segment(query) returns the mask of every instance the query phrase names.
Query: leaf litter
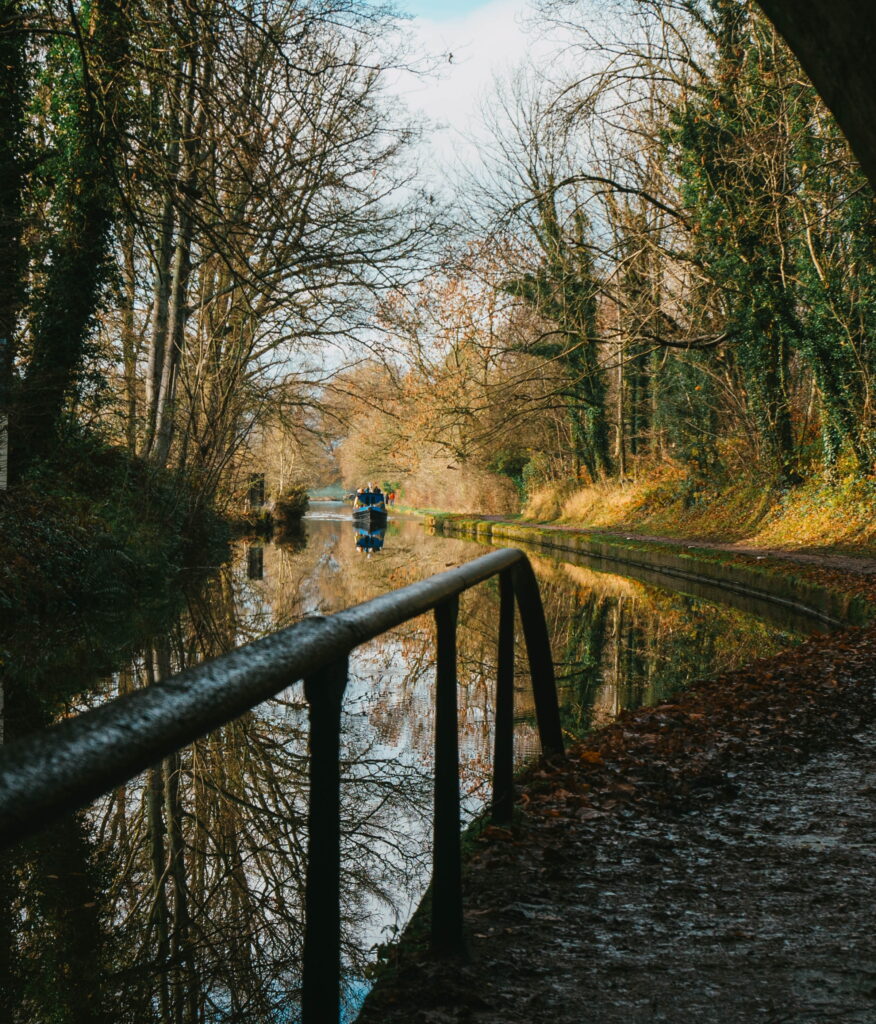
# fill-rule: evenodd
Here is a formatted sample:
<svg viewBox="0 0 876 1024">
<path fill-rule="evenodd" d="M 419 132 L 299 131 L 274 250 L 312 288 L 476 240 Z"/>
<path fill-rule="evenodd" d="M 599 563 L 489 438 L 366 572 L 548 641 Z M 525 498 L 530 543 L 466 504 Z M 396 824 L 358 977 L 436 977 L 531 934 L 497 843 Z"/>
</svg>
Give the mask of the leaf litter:
<svg viewBox="0 0 876 1024">
<path fill-rule="evenodd" d="M 876 950 L 872 916 L 876 881 L 876 626 L 814 637 L 790 651 L 699 683 L 666 703 L 627 712 L 571 749 L 566 760 L 539 764 L 522 779 L 515 825 L 486 828 L 466 866 L 465 907 L 470 956 L 463 960 L 433 961 L 417 942 L 403 943 L 363 1009 L 362 1024 L 446 1021 L 624 1024 L 685 1021 L 873 1024 L 876 1019 Z"/>
</svg>

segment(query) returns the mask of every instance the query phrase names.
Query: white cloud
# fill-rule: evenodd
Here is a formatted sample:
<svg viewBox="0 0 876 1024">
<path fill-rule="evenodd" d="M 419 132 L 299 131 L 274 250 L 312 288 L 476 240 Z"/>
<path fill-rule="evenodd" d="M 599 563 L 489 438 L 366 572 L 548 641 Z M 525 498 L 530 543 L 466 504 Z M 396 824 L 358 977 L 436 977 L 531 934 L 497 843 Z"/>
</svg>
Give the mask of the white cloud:
<svg viewBox="0 0 876 1024">
<path fill-rule="evenodd" d="M 452 18 L 439 20 L 420 17 L 410 23 L 411 34 L 418 50 L 444 58 L 438 73 L 440 77 L 418 80 L 409 75 L 398 78 L 393 84 L 393 91 L 402 98 L 411 111 L 431 121 L 434 126 L 430 133 L 424 158 L 431 165 L 429 176 L 437 182 L 454 176 L 458 166 L 476 156 L 478 140 L 485 136 L 480 106 L 487 101 L 496 78 L 504 76 L 529 59 L 544 65 L 557 50 L 557 43 L 534 32 L 525 22 L 530 11 L 527 0 L 493 0 L 475 10 Z"/>
<path fill-rule="evenodd" d="M 525 57 L 531 41 L 520 20 L 526 6 L 518 0 L 495 0 L 478 10 L 451 20 L 438 21 L 420 18 L 413 23 L 414 36 L 425 51 L 448 56 L 448 62 L 442 68 L 441 81 L 417 84 L 408 94 L 409 102 L 417 105 L 433 118 L 455 122 L 463 115 L 471 116 L 481 95 L 490 85 L 496 71 L 512 67 Z"/>
</svg>

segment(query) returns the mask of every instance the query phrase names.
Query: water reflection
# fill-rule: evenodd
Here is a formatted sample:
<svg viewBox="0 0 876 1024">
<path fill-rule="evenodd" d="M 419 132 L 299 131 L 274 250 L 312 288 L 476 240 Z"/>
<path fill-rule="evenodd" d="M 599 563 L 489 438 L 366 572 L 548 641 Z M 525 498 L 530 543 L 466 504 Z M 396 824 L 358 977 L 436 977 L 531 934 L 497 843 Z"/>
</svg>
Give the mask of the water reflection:
<svg viewBox="0 0 876 1024">
<path fill-rule="evenodd" d="M 263 579 L 264 569 L 264 549 L 262 543 L 249 543 L 246 548 L 247 564 L 247 575 L 250 580 L 259 580 Z"/>
<path fill-rule="evenodd" d="M 279 697 L 209 735 L 13 854 L 2 879 L 2 1019 L 30 1024 L 49 1020 L 177 1023 L 295 1021 L 298 996 L 306 832 L 306 717 L 301 688 L 295 684 Z M 371 949 L 403 926 L 427 883 L 430 834 L 433 652 L 432 623 L 426 616 L 354 652 L 344 715 L 342 804 L 345 872 L 342 909 L 349 1020 L 362 999 Z M 43 705 L 56 716 L 77 711 L 171 674 L 308 615 L 330 613 L 475 557 L 485 549 L 474 542 L 428 537 L 418 523 L 394 519 L 380 532 L 381 555 L 370 558 L 350 541 L 348 509 L 322 507 L 304 522 L 304 532 L 258 544 L 241 544 L 236 558 L 188 596 L 186 608 L 160 631 L 149 632 L 111 673 Z M 579 730 L 608 721 L 621 708 L 660 700 L 698 676 L 734 666 L 792 643 L 805 624 L 772 625 L 739 609 L 598 571 L 585 565 L 539 555 L 532 557 L 543 589 L 567 728 Z M 484 799 L 489 762 L 498 588 L 494 580 L 462 596 L 459 634 L 460 742 L 467 813 L 474 813 Z M 519 665 L 516 715 L 520 756 L 535 750 L 535 729 L 524 664 Z"/>
<path fill-rule="evenodd" d="M 358 551 L 363 554 L 369 557 L 373 554 L 382 550 L 384 544 L 386 529 L 384 528 L 372 530 L 364 528 L 354 523 L 355 539 L 355 544 Z"/>
</svg>

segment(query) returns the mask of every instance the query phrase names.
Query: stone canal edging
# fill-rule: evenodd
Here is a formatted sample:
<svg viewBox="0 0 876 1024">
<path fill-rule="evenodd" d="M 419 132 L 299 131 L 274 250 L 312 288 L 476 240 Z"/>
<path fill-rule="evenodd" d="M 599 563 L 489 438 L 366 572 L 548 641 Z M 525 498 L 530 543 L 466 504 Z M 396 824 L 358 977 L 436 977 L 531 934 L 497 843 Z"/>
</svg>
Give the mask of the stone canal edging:
<svg viewBox="0 0 876 1024">
<path fill-rule="evenodd" d="M 719 586 L 731 591 L 770 601 L 820 618 L 834 625 L 863 625 L 876 619 L 876 584 L 870 584 L 861 593 L 848 585 L 853 575 L 848 572 L 825 572 L 788 560 L 730 552 L 725 549 L 667 541 L 648 541 L 619 534 L 593 534 L 586 531 L 447 514 L 426 516 L 427 525 L 437 533 L 472 537 L 485 543 L 507 542 L 531 545 L 593 557 L 620 565 L 656 571 L 675 578 Z"/>
</svg>

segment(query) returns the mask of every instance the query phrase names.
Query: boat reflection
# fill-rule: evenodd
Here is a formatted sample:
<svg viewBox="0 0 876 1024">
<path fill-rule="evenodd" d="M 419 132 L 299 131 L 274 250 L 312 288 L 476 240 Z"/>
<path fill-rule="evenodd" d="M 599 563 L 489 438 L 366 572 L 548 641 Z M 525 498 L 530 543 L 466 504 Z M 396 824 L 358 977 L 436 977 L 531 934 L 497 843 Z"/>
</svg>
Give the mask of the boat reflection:
<svg viewBox="0 0 876 1024">
<path fill-rule="evenodd" d="M 357 550 L 369 557 L 373 554 L 382 550 L 386 532 L 386 528 L 374 529 L 368 529 L 354 522 L 355 539 L 355 543 Z"/>
</svg>

